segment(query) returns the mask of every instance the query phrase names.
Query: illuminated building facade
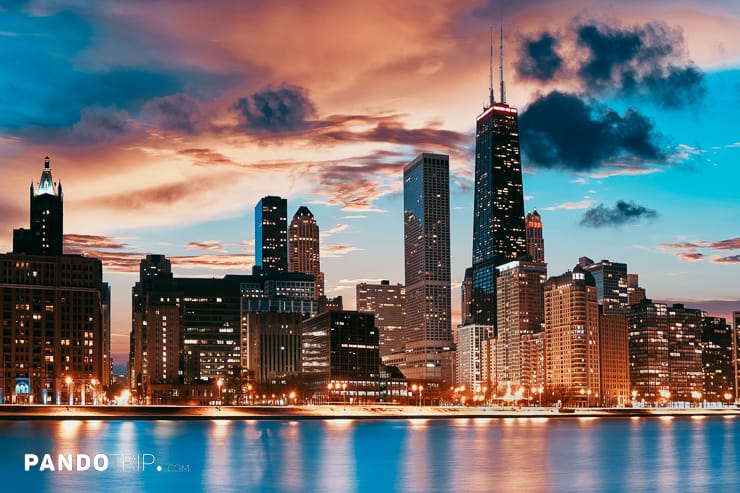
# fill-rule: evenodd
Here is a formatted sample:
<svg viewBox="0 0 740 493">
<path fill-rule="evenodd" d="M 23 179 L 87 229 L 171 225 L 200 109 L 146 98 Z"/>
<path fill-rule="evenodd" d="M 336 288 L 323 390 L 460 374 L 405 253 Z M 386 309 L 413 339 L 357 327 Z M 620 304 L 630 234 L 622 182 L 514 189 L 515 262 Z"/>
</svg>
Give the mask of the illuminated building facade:
<svg viewBox="0 0 740 493">
<path fill-rule="evenodd" d="M 301 206 L 294 215 L 290 224 L 288 244 L 289 250 L 289 272 L 295 272 L 309 274 L 315 278 L 315 298 L 318 299 L 324 295 L 324 277 L 320 265 L 320 238 L 319 227 L 311 211 L 306 206 Z"/>
<path fill-rule="evenodd" d="M 655 303 L 648 299 L 644 299 L 638 303 L 631 305 L 628 312 L 629 334 L 630 374 L 631 395 L 635 401 L 651 405 L 667 400 L 665 392 L 669 392 L 669 343 L 667 306 L 662 303 Z"/>
<path fill-rule="evenodd" d="M 725 318 L 711 317 L 704 314 L 702 320 L 702 360 L 704 379 L 704 399 L 710 402 L 733 402 L 735 398 L 735 384 L 733 360 L 733 331 L 731 326 L 727 324 Z"/>
<path fill-rule="evenodd" d="M 47 156 L 38 186 L 32 186 L 30 199 L 31 219 L 30 229 L 16 229 L 13 233 L 14 252 L 0 256 L 0 321 L 1 325 L 0 352 L 0 402 L 43 404 L 90 404 L 109 383 L 111 372 L 110 348 L 109 289 L 102 279 L 102 265 L 99 260 L 76 255 L 63 255 L 62 192 L 60 184 L 54 184 Z"/>
<path fill-rule="evenodd" d="M 546 279 L 547 264 L 527 261 L 510 262 L 498 267 L 497 286 L 497 304 L 498 330 L 496 352 L 496 360 L 498 391 L 505 391 L 508 386 L 515 389 L 522 387 L 528 388 L 537 383 L 532 381 L 533 369 L 537 368 L 540 356 L 533 350 L 531 336 L 540 333 L 544 330 L 544 301 L 543 292 Z"/>
<path fill-rule="evenodd" d="M 689 403 L 697 400 L 696 396 L 703 395 L 704 376 L 702 370 L 702 346 L 701 341 L 703 329 L 702 322 L 702 312 L 697 309 L 690 309 L 681 304 L 675 304 L 667 308 L 668 320 L 669 367 L 669 388 L 671 401 Z"/>
<path fill-rule="evenodd" d="M 380 361 L 378 332 L 374 325 L 374 318 L 372 314 L 353 311 L 328 311 L 306 320 L 302 323 L 302 369 L 304 383 L 315 398 L 323 398 L 331 401 L 362 402 L 377 400 L 380 394 Z"/>
<path fill-rule="evenodd" d="M 391 285 L 388 280 L 382 280 L 380 284 L 362 283 L 356 285 L 356 295 L 357 311 L 361 313 L 373 313 L 375 317 L 375 326 L 379 333 L 380 356 L 382 358 L 394 353 L 402 353 L 405 347 L 404 332 L 405 315 L 404 311 L 405 299 L 405 290 L 404 285 L 400 284 Z"/>
<path fill-rule="evenodd" d="M 406 308 L 406 359 L 402 371 L 409 380 L 441 380 L 440 352 L 449 349 L 452 343 L 451 324 L 450 249 L 449 166 L 449 157 L 445 155 L 424 153 L 417 157 L 404 168 L 404 229 Z"/>
<path fill-rule="evenodd" d="M 592 276 L 577 264 L 574 269 L 559 276 L 548 279 L 544 288 L 545 312 L 545 354 L 547 391 L 553 393 L 556 399 L 564 402 L 583 406 L 597 404 L 600 387 L 599 326 L 599 312 L 595 284 Z"/>
<path fill-rule="evenodd" d="M 625 406 L 631 401 L 630 388 L 629 357 L 629 347 L 628 322 L 624 315 L 601 315 L 599 317 L 599 340 L 601 383 L 601 402 L 607 407 Z"/>
<path fill-rule="evenodd" d="M 543 228 L 540 214 L 535 209 L 532 213 L 528 213 L 525 219 L 526 242 L 527 252 L 533 262 L 545 263 Z"/>
<path fill-rule="evenodd" d="M 624 315 L 629 304 L 628 293 L 628 282 L 627 265 L 623 263 L 612 262 L 605 260 L 595 263 L 587 257 L 580 257 L 579 262 L 580 266 L 586 271 L 592 274 L 597 287 L 598 301 L 605 315 Z"/>
<path fill-rule="evenodd" d="M 496 267 L 518 259 L 527 253 L 525 234 L 524 207 L 517 109 L 506 104 L 492 102 L 477 119 L 476 124 L 475 184 L 474 203 L 472 275 L 472 318 L 475 323 L 495 326 L 497 321 L 496 284 Z"/>
</svg>

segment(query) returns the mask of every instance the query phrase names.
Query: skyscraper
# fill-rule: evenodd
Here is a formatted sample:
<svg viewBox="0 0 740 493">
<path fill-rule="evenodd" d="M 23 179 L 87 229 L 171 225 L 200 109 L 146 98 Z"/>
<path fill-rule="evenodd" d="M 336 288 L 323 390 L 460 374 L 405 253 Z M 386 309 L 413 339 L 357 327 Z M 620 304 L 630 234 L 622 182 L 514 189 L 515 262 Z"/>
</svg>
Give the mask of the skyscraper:
<svg viewBox="0 0 740 493">
<path fill-rule="evenodd" d="M 408 379 L 439 380 L 441 376 L 439 353 L 451 346 L 450 238 L 449 217 L 449 157 L 445 155 L 422 153 L 404 168 L 404 230 L 406 298 L 406 362 L 402 370 Z"/>
<path fill-rule="evenodd" d="M 559 276 L 550 278 L 545 284 L 544 290 L 545 310 L 545 346 L 546 378 L 548 390 L 555 393 L 555 397 L 560 400 L 581 405 L 595 404 L 598 400 L 598 393 L 600 389 L 599 320 L 599 313 L 593 277 L 577 264 L 574 269 Z"/>
<path fill-rule="evenodd" d="M 704 379 L 704 399 L 711 402 L 733 402 L 735 397 L 735 383 L 732 351 L 733 347 L 732 340 L 732 327 L 726 323 L 726 318 L 710 317 L 704 313 L 702 319 L 702 360 Z"/>
<path fill-rule="evenodd" d="M 543 231 L 541 217 L 535 209 L 532 213 L 528 213 L 525 220 L 526 234 L 526 242 L 527 252 L 534 262 L 544 263 L 545 261 Z"/>
<path fill-rule="evenodd" d="M 609 316 L 600 314 L 599 319 L 599 339 L 601 382 L 601 402 L 607 407 L 620 406 L 625 406 L 630 400 L 629 349 L 628 323 L 625 315 L 613 315 Z"/>
<path fill-rule="evenodd" d="M 506 391 L 507 386 L 517 389 L 521 386 L 528 388 L 537 383 L 532 380 L 533 368 L 537 368 L 539 359 L 537 352 L 525 350 L 532 336 L 542 332 L 544 328 L 544 302 L 543 293 L 547 267 L 544 263 L 525 261 L 513 261 L 498 268 L 497 288 L 498 318 L 498 326 L 496 361 L 497 374 L 496 379 L 499 391 Z"/>
<path fill-rule="evenodd" d="M 275 196 L 266 196 L 259 201 L 255 208 L 255 264 L 265 270 L 284 272 L 288 271 L 287 199 Z"/>
<path fill-rule="evenodd" d="M 629 331 L 630 379 L 633 401 L 643 402 L 649 405 L 654 405 L 665 398 L 665 392 L 669 392 L 669 346 L 667 306 L 662 303 L 654 303 L 649 299 L 644 299 L 638 303 L 630 305 L 628 313 Z"/>
<path fill-rule="evenodd" d="M 62 186 L 53 183 L 47 156 L 38 187 L 31 185 L 30 202 L 30 229 L 17 229 L 13 231 L 14 253 L 0 255 L 0 340 L 0 360 L 2 364 L 0 402 L 25 403 L 89 403 L 101 388 L 108 385 L 111 372 L 109 330 L 109 290 L 102 280 L 102 263 L 97 259 L 74 255 L 63 255 Z"/>
<path fill-rule="evenodd" d="M 316 282 L 316 293 L 315 298 L 319 299 L 324 293 L 323 275 L 320 265 L 320 244 L 319 227 L 311 211 L 306 206 L 301 206 L 294 215 L 290 224 L 288 241 L 289 253 L 289 272 L 298 272 L 313 275 Z"/>
<path fill-rule="evenodd" d="M 685 308 L 683 304 L 673 304 L 668 310 L 669 373 L 669 387 L 671 400 L 677 402 L 691 402 L 696 400 L 695 395 L 700 395 L 704 393 L 704 377 L 702 369 L 702 346 L 701 342 L 703 329 L 701 310 Z"/>
<path fill-rule="evenodd" d="M 517 259 L 527 252 L 525 237 L 524 208 L 517 108 L 506 105 L 502 72 L 501 81 L 501 102 L 495 103 L 491 81 L 489 105 L 476 120 L 476 141 L 472 271 L 472 319 L 477 324 L 496 325 L 496 267 Z"/>
<path fill-rule="evenodd" d="M 356 286 L 356 295 L 357 311 L 361 313 L 373 313 L 375 317 L 375 326 L 379 331 L 380 358 L 395 353 L 403 352 L 404 346 L 403 332 L 405 321 L 404 305 L 405 301 L 405 289 L 402 284 L 390 285 L 389 280 L 384 280 L 379 284 L 361 283 Z"/>
<path fill-rule="evenodd" d="M 589 257 L 580 257 L 579 264 L 585 271 L 590 272 L 593 276 L 596 284 L 598 295 L 598 302 L 602 306 L 604 315 L 625 315 L 629 303 L 628 292 L 628 280 L 627 267 L 626 263 L 611 262 L 605 259 L 595 264 Z"/>
<path fill-rule="evenodd" d="M 17 229 L 13 231 L 13 252 L 35 255 L 63 255 L 63 198 L 61 182 L 54 183 L 52 177 L 49 156 L 44 159 L 44 168 L 36 189 L 31 182 L 30 193 L 30 229 Z"/>
</svg>

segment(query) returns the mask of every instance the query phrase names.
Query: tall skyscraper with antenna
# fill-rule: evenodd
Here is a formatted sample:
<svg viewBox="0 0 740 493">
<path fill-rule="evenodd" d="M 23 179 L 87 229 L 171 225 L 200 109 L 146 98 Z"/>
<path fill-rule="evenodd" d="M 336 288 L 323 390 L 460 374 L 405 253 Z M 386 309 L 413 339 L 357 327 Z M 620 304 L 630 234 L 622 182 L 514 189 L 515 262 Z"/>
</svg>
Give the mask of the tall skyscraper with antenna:
<svg viewBox="0 0 740 493">
<path fill-rule="evenodd" d="M 517 259 L 526 253 L 523 194 L 517 109 L 506 104 L 503 71 L 503 32 L 501 28 L 500 63 L 500 101 L 495 103 L 492 78 L 493 64 L 493 45 L 491 36 L 489 79 L 489 103 L 476 120 L 476 145 L 472 277 L 472 318 L 474 323 L 496 326 L 496 267 Z"/>
</svg>

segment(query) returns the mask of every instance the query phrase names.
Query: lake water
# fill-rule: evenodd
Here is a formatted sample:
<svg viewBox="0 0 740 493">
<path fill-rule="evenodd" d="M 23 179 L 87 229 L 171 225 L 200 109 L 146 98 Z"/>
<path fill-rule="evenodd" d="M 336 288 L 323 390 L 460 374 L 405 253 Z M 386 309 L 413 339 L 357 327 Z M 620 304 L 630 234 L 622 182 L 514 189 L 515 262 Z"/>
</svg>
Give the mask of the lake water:
<svg viewBox="0 0 740 493">
<path fill-rule="evenodd" d="M 425 492 L 558 491 L 571 492 L 634 491 L 740 491 L 740 418 L 642 418 L 626 418 L 391 420 L 243 421 L 42 421 L 0 422 L 0 491 L 172 492 L 199 491 L 230 492 Z M 59 471 L 59 454 L 72 456 L 72 468 L 87 469 Z"/>
</svg>

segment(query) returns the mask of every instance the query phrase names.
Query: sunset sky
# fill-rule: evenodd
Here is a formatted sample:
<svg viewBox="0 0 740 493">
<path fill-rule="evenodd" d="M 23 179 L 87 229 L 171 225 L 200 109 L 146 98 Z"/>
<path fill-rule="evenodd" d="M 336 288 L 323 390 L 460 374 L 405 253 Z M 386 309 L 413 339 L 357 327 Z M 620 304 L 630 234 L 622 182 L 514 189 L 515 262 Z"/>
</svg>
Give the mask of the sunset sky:
<svg viewBox="0 0 740 493">
<path fill-rule="evenodd" d="M 263 195 L 288 197 L 289 218 L 303 204 L 312 210 L 322 231 L 321 257 L 328 296 L 341 295 L 352 310 L 355 283 L 385 279 L 403 283 L 402 167 L 421 151 L 450 154 L 452 261 L 454 323 L 459 323 L 459 284 L 471 260 L 475 118 L 488 100 L 490 26 L 504 25 L 504 66 L 507 102 L 519 108 L 526 211 L 537 209 L 542 215 L 549 275 L 559 275 L 576 264 L 579 256 L 625 262 L 654 300 L 679 300 L 722 316 L 740 307 L 740 1 L 503 1 L 463 0 L 285 1 L 44 0 L 0 2 L 0 251 L 12 251 L 12 228 L 28 227 L 28 185 L 39 180 L 45 154 L 50 156 L 53 176 L 64 184 L 65 251 L 100 257 L 113 291 L 113 353 L 117 364 L 125 363 L 130 327 L 130 292 L 145 253 L 163 253 L 172 259 L 177 276 L 218 276 L 250 272 L 254 257 L 254 206 Z M 498 44 L 493 75 L 498 78 Z"/>
</svg>

